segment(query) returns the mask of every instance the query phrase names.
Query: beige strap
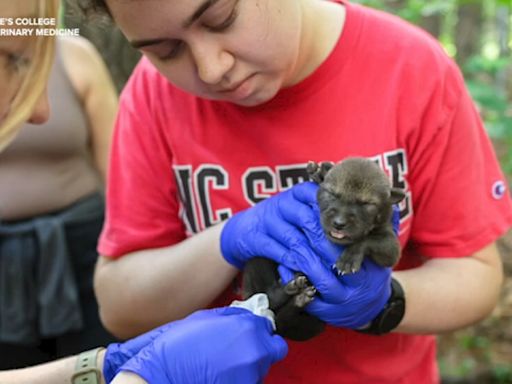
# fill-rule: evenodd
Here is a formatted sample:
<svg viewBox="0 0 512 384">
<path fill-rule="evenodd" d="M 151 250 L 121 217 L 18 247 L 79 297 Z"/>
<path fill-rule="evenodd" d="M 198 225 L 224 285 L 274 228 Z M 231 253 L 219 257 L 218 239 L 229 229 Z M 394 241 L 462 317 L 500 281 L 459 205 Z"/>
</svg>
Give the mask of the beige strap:
<svg viewBox="0 0 512 384">
<path fill-rule="evenodd" d="M 97 367 L 97 359 L 98 353 L 104 348 L 100 347 L 95 349 L 83 352 L 78 356 L 74 374 L 72 375 L 71 380 L 71 384 L 100 384 L 101 382 L 102 373 L 100 371 Z"/>
</svg>

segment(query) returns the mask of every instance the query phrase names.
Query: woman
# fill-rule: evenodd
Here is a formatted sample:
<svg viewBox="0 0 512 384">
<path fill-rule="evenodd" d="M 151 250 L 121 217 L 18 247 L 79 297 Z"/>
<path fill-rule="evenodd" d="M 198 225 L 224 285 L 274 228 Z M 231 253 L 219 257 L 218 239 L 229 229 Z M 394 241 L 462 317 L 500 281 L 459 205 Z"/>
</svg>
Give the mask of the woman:
<svg viewBox="0 0 512 384">
<path fill-rule="evenodd" d="M 0 293 L 0 353 L 5 357 L 0 364 L 0 369 L 15 368 L 51 360 L 113 341 L 113 337 L 105 331 L 100 322 L 92 285 L 92 277 L 97 257 L 95 249 L 103 221 L 103 192 L 111 134 L 117 103 L 117 97 L 107 70 L 97 52 L 84 38 L 63 38 L 58 40 L 56 55 L 48 87 L 53 113 L 47 122 L 37 129 L 29 124 L 21 128 L 19 134 L 0 154 L 0 283 L 3 287 Z M 19 292 L 13 301 L 13 292 Z"/>
<path fill-rule="evenodd" d="M 94 5 L 106 7 L 131 44 L 145 55 L 121 96 L 109 175 L 106 223 L 99 245 L 101 257 L 96 270 L 95 285 L 103 321 L 112 332 L 125 338 L 213 303 L 228 303 L 237 292 L 233 279 L 246 260 L 254 256 L 266 256 L 291 269 L 305 272 L 320 294 L 306 309 L 333 327 L 306 344 L 290 343 L 289 357 L 272 368 L 266 383 L 337 383 L 341 382 L 438 383 L 435 337 L 427 335 L 457 329 L 483 319 L 496 305 L 503 269 L 494 243 L 512 224 L 512 207 L 497 160 L 457 67 L 434 39 L 396 17 L 345 1 L 297 0 L 137 1 L 93 0 Z M 401 261 L 393 272 L 365 262 L 361 272 L 338 278 L 319 260 L 331 265 L 341 251 L 328 245 L 313 209 L 316 189 L 308 182 L 289 188 L 305 178 L 307 160 L 336 162 L 353 155 L 371 157 L 387 172 L 394 186 L 407 191 L 401 207 Z M 378 337 L 360 331 L 382 334 Z"/>
</svg>

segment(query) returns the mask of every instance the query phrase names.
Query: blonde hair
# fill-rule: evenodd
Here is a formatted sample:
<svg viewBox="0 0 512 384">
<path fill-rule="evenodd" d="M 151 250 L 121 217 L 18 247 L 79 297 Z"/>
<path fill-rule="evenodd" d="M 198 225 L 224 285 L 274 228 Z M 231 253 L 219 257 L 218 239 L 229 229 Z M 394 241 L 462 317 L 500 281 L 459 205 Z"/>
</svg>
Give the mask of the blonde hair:
<svg viewBox="0 0 512 384">
<path fill-rule="evenodd" d="M 4 148 L 14 137 L 21 126 L 24 123 L 29 119 L 37 102 L 45 89 L 54 56 L 55 42 L 55 38 L 47 36 L 37 36 L 34 43 L 35 47 L 30 66 L 18 92 L 17 92 L 7 116 L 3 122 L 0 122 L 0 150 Z M 36 17 L 51 18 L 58 18 L 59 0 L 37 0 L 37 9 Z"/>
</svg>

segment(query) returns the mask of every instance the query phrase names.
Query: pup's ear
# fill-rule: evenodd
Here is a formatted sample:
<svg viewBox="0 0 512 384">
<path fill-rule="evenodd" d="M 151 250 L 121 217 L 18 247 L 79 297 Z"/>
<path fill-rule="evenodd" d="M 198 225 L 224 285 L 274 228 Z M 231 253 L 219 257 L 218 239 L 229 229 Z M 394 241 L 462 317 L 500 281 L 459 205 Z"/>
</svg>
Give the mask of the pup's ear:
<svg viewBox="0 0 512 384">
<path fill-rule="evenodd" d="M 405 193 L 402 189 L 396 188 L 391 188 L 390 193 L 390 200 L 392 204 L 396 204 L 398 203 L 405 198 Z"/>
</svg>

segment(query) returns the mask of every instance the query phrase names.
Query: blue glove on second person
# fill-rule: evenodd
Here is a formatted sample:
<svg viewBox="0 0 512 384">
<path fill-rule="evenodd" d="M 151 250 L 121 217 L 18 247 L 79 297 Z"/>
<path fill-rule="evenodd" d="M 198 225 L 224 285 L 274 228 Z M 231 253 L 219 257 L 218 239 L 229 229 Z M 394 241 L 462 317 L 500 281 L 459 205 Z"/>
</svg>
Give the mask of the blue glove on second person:
<svg viewBox="0 0 512 384">
<path fill-rule="evenodd" d="M 120 367 L 139 352 L 143 348 L 152 342 L 152 341 L 171 327 L 173 323 L 169 323 L 162 326 L 123 343 L 115 343 L 109 344 L 106 350 L 103 366 L 103 373 L 106 383 L 110 383 L 118 372 Z"/>
<path fill-rule="evenodd" d="M 157 338 L 171 329 L 177 322 L 170 322 L 132 339 L 122 343 L 113 343 L 109 344 L 106 350 L 103 366 L 103 373 L 106 383 L 111 382 L 116 374 L 119 372 L 120 367 L 137 354 L 145 347 L 153 342 Z M 187 318 L 192 319 L 200 319 L 206 317 L 206 312 L 202 311 L 194 313 Z"/>
<path fill-rule="evenodd" d="M 151 384 L 211 384 L 215 383 L 254 384 L 261 382 L 266 375 L 272 364 L 284 358 L 288 351 L 286 343 L 282 337 L 274 335 L 270 321 L 263 317 L 257 316 L 245 309 L 228 307 L 198 312 L 201 316 L 191 316 L 172 324 L 172 328 L 162 334 L 121 367 L 121 370 L 135 373 Z"/>
</svg>

